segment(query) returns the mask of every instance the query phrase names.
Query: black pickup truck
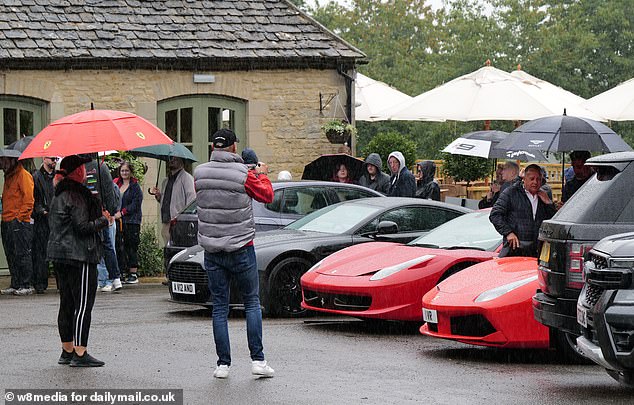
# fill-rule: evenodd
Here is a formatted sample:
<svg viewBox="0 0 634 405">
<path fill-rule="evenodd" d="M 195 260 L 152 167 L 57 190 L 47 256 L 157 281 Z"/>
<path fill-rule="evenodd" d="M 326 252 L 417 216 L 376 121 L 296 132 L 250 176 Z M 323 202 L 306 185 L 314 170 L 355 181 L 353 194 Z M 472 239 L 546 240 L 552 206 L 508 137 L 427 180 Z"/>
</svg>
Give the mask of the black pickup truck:
<svg viewBox="0 0 634 405">
<path fill-rule="evenodd" d="M 585 263 L 585 284 L 577 303 L 577 320 L 581 327 L 582 335 L 577 340 L 577 347 L 584 356 L 604 367 L 611 376 L 623 384 L 634 387 L 634 233 L 626 233 L 605 238 L 598 242 L 590 252 Z"/>
<path fill-rule="evenodd" d="M 602 238 L 619 233 L 634 232 L 634 160 L 634 152 L 620 152 L 593 157 L 585 163 L 592 166 L 596 172 L 551 219 L 542 223 L 539 238 L 542 244 L 538 265 L 538 278 L 540 288 L 532 300 L 535 319 L 551 329 L 551 341 L 564 356 L 570 359 L 581 358 L 576 348 L 576 339 L 581 333 L 576 317 L 577 301 L 583 285 L 582 274 L 585 254 Z"/>
</svg>

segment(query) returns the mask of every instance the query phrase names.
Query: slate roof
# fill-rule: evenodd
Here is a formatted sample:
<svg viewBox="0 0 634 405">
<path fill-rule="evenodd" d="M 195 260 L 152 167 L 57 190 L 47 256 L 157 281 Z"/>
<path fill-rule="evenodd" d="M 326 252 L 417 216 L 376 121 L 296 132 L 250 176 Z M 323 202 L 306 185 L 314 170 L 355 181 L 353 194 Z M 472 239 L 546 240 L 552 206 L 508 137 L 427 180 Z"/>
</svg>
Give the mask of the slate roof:
<svg viewBox="0 0 634 405">
<path fill-rule="evenodd" d="M 221 70 L 287 68 L 333 68 L 339 65 L 349 69 L 365 57 L 363 53 L 329 31 L 285 0 L 1 0 L 0 5 L 0 69 L 75 69 L 98 68 L 205 69 Z"/>
</svg>

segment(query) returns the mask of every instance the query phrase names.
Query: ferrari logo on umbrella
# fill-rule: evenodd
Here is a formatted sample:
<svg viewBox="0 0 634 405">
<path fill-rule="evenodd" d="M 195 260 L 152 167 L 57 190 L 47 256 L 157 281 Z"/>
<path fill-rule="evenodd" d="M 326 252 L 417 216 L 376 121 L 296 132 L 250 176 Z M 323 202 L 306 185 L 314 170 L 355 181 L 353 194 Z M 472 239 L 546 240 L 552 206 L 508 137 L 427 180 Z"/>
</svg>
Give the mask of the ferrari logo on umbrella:
<svg viewBox="0 0 634 405">
<path fill-rule="evenodd" d="M 49 148 L 51 146 L 52 142 L 50 141 L 46 141 L 44 144 L 43 149 L 45 150 Z"/>
<path fill-rule="evenodd" d="M 144 139 L 145 139 L 145 135 L 141 132 L 136 132 L 136 134 L 139 138 Z"/>
</svg>

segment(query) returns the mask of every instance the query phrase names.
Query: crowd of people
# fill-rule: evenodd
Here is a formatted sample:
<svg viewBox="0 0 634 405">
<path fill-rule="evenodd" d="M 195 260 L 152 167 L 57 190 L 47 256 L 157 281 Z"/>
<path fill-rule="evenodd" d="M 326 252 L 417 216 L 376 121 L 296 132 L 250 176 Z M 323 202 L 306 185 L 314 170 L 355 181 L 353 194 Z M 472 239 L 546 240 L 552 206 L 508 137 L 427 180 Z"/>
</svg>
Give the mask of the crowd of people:
<svg viewBox="0 0 634 405">
<path fill-rule="evenodd" d="M 129 162 L 121 161 L 114 179 L 106 165 L 87 156 L 71 155 L 60 160 L 56 157 L 45 157 L 40 167 L 30 174 L 17 158 L 0 157 L 0 167 L 5 173 L 1 229 L 2 239 L 11 277 L 10 287 L 2 290 L 2 294 L 26 295 L 45 292 L 48 287 L 49 265 L 53 268 L 60 297 L 58 328 L 62 349 L 58 362 L 73 367 L 98 367 L 105 364 L 87 353 L 92 308 L 97 292 L 119 291 L 124 283 L 138 284 L 138 253 L 142 215 L 143 192 Z M 270 203 L 274 197 L 267 164 L 258 160 L 255 151 L 246 147 L 241 156 L 236 153 L 239 140 L 233 131 L 222 128 L 212 136 L 213 146 L 209 162 L 199 165 L 192 176 L 184 170 L 184 160 L 173 157 L 168 161 L 169 174 L 161 186 L 148 189 L 160 205 L 163 240 L 169 240 L 169 221 L 196 198 L 198 202 L 198 242 L 204 249 L 204 264 L 213 298 L 212 323 L 217 356 L 216 378 L 226 378 L 229 374 L 231 358 L 227 323 L 230 285 L 235 282 L 241 291 L 245 307 L 247 339 L 252 363 L 252 375 L 271 378 L 275 373 L 264 358 L 257 264 L 253 244 L 255 232 L 251 200 Z M 553 200 L 544 169 L 535 164 L 528 165 L 521 174 L 517 163 L 510 161 L 498 166 L 495 180 L 479 206 L 491 208 L 490 221 L 504 238 L 500 256 L 538 256 L 538 228 L 543 221 L 552 217 L 558 208 Z M 417 163 L 416 177 L 408 168 L 402 153 L 395 151 L 386 156 L 390 174 L 383 173 L 381 156 L 375 152 L 368 155 L 358 184 L 378 191 L 386 195 L 440 200 L 440 188 L 434 177 L 437 168 L 432 160 Z M 563 189 L 562 205 L 593 173 L 583 164 L 591 155 L 583 150 L 571 153 L 573 175 Z M 354 183 L 348 167 L 340 162 L 334 169 L 332 181 Z M 290 173 L 281 171 L 278 180 L 292 180 Z"/>
</svg>

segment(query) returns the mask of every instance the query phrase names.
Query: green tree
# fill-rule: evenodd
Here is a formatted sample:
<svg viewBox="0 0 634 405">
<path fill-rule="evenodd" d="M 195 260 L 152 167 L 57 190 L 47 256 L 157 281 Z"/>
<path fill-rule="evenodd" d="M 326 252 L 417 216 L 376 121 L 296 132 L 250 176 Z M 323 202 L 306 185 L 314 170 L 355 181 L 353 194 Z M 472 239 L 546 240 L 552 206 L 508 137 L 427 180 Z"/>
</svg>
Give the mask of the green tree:
<svg viewBox="0 0 634 405">
<path fill-rule="evenodd" d="M 492 167 L 488 159 L 476 157 L 444 153 L 444 159 L 443 172 L 454 179 L 454 181 L 467 181 L 467 188 L 471 182 L 486 177 Z"/>
<path fill-rule="evenodd" d="M 367 156 L 371 153 L 377 153 L 380 155 L 383 162 L 383 171 L 389 174 L 390 172 L 387 162 L 387 158 L 389 154 L 395 151 L 400 151 L 403 155 L 408 166 L 412 166 L 416 159 L 416 143 L 408 139 L 402 134 L 395 132 L 382 132 L 384 133 L 379 133 L 370 140 L 363 152 L 363 156 Z"/>
</svg>

